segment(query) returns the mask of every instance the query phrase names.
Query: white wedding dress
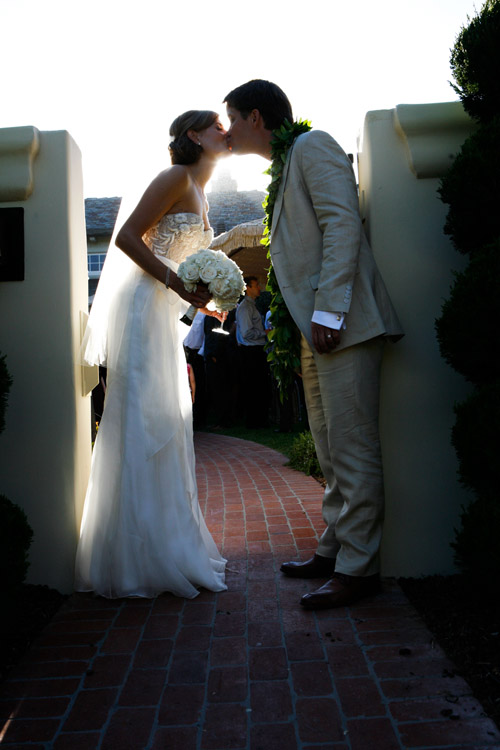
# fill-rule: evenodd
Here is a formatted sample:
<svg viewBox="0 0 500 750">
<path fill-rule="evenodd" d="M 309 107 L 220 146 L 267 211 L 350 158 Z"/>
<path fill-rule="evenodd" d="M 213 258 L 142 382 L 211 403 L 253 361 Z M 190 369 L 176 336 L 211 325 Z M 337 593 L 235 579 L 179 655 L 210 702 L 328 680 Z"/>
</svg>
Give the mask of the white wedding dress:
<svg viewBox="0 0 500 750">
<path fill-rule="evenodd" d="M 192 427 L 192 406 L 182 339 L 187 328 L 179 321 L 188 306 L 180 297 L 133 264 L 127 278 L 110 309 L 107 331 L 107 353 L 108 379 L 105 406 L 94 449 L 77 553 L 75 588 L 79 591 L 92 591 L 109 598 L 134 596 L 151 597 L 165 591 L 187 598 L 194 598 L 202 587 L 214 591 L 225 591 L 224 574 L 226 562 L 220 555 L 202 516 L 198 502 Z M 144 238 L 153 253 L 174 270 L 186 256 L 209 246 L 213 230 L 205 230 L 202 219 L 195 214 L 183 213 L 164 216 Z"/>
</svg>

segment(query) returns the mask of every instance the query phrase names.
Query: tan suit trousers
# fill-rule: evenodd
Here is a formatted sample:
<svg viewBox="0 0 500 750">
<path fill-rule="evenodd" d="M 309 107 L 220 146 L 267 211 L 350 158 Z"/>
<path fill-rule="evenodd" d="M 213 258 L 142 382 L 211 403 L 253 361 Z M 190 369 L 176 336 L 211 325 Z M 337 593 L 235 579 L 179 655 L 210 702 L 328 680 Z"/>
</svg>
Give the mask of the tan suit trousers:
<svg viewBox="0 0 500 750">
<path fill-rule="evenodd" d="M 321 508 L 326 528 L 320 539 L 317 551 L 322 556 L 336 558 L 336 571 L 349 575 L 368 576 L 379 572 L 379 550 L 381 539 L 384 508 L 383 476 L 378 424 L 380 371 L 384 342 L 381 336 L 331 354 L 320 355 L 311 349 L 306 339 L 302 335 L 301 351 L 303 382 L 310 427 L 322 471 L 327 483 Z"/>
</svg>

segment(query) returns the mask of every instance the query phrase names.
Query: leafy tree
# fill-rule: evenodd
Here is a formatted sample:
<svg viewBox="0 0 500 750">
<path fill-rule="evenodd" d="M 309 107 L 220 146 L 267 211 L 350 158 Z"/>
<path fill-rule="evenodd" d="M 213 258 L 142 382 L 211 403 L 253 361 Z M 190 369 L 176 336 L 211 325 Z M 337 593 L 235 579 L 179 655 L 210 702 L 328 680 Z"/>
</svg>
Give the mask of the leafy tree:
<svg viewBox="0 0 500 750">
<path fill-rule="evenodd" d="M 482 385 L 500 378 L 500 356 L 495 356 L 494 342 L 498 337 L 498 329 L 500 318 L 500 238 L 493 243 L 480 250 L 472 257 L 468 266 L 464 271 L 455 274 L 455 281 L 451 289 L 449 298 L 443 304 L 441 318 L 436 321 L 436 330 L 442 356 L 449 364 L 469 381 L 476 385 Z"/>
<path fill-rule="evenodd" d="M 445 224 L 445 233 L 450 235 L 455 247 L 460 253 L 472 255 L 485 245 L 491 243 L 499 236 L 498 213 L 498 196 L 500 192 L 500 116 L 480 127 L 466 140 L 450 169 L 442 181 L 439 190 L 443 202 L 450 205 Z"/>
<path fill-rule="evenodd" d="M 500 422 L 500 379 L 474 390 L 466 400 L 455 406 L 456 421 L 452 433 L 452 442 L 459 460 L 459 481 L 468 489 L 473 491 L 477 497 L 486 498 L 498 503 L 498 488 L 500 484 L 500 462 L 498 458 L 498 426 Z"/>
<path fill-rule="evenodd" d="M 456 421 L 452 433 L 452 440 L 459 462 L 459 477 L 462 484 L 473 493 L 473 501 L 462 510 L 461 525 L 452 544 L 458 566 L 478 584 L 500 575 L 500 521 L 498 439 L 500 420 L 500 358 L 497 351 L 498 331 L 500 327 L 500 230 L 497 218 L 500 192 L 500 0 L 486 0 L 481 10 L 458 35 L 450 60 L 456 83 L 453 87 L 460 97 L 466 111 L 478 121 L 478 128 L 465 143 L 439 189 L 442 200 L 449 205 L 445 228 L 458 251 L 469 256 L 469 264 L 463 272 L 456 274 L 449 299 L 444 302 L 441 317 L 435 322 L 441 353 L 445 360 L 476 387 L 469 398 L 455 406 Z"/>
<path fill-rule="evenodd" d="M 451 55 L 450 62 L 456 84 L 452 86 L 460 98 L 466 111 L 473 117 L 484 123 L 500 113 L 500 3 L 496 0 L 487 0 L 477 15 L 458 35 Z"/>
<path fill-rule="evenodd" d="M 496 498 L 484 497 L 472 501 L 463 511 L 461 517 L 461 526 L 456 532 L 456 539 L 451 545 L 455 552 L 455 559 L 459 568 L 474 584 L 476 589 L 480 590 L 496 579 L 496 575 L 500 569 L 500 546 L 498 542 L 498 534 L 500 527 L 500 506 Z"/>
</svg>

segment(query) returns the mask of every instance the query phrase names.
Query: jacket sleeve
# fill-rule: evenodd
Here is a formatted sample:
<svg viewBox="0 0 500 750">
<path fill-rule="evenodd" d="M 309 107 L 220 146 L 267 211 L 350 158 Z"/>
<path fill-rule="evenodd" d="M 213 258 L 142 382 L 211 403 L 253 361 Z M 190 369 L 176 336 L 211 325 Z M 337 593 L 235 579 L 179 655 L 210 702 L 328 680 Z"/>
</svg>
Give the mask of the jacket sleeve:
<svg viewBox="0 0 500 750">
<path fill-rule="evenodd" d="M 315 310 L 347 313 L 349 312 L 360 247 L 362 228 L 359 212 L 358 198 L 354 175 L 350 161 L 337 142 L 327 133 L 320 131 L 311 131 L 307 137 L 299 138 L 295 146 L 305 188 L 314 210 L 323 238 L 323 254 L 315 298 Z"/>
</svg>

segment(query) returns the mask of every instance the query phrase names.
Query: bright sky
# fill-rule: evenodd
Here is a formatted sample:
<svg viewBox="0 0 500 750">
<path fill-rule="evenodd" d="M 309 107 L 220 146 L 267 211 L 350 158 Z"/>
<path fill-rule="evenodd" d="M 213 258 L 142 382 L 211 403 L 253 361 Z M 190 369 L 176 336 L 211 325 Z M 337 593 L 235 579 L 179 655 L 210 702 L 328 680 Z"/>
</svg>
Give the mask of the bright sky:
<svg viewBox="0 0 500 750">
<path fill-rule="evenodd" d="M 462 26 L 481 8 L 481 0 L 261 0 L 215 2 L 211 0 L 133 0 L 0 0 L 0 67 L 2 71 L 0 127 L 32 125 L 41 130 L 68 130 L 82 151 L 85 197 L 103 197 L 141 191 L 159 171 L 169 165 L 168 128 L 174 117 L 188 109 L 213 109 L 225 117 L 224 97 L 232 88 L 252 78 L 265 78 L 279 84 L 291 100 L 295 116 L 312 120 L 313 126 L 329 131 L 347 152 L 354 152 L 366 111 L 393 108 L 396 104 L 450 101 L 458 99 L 450 85 L 449 53 Z M 269 179 L 261 174 L 268 163 L 259 157 L 242 156 L 223 161 L 242 189 L 265 189 Z"/>
</svg>

